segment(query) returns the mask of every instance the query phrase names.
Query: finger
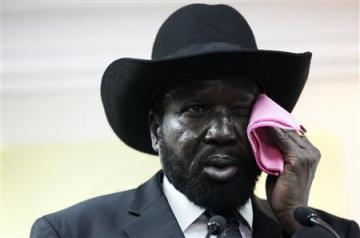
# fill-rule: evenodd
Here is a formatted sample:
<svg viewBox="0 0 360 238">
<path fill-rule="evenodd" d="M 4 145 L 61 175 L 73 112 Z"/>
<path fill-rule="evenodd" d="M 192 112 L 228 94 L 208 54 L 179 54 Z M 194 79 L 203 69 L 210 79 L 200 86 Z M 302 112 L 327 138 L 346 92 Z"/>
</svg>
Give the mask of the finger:
<svg viewBox="0 0 360 238">
<path fill-rule="evenodd" d="M 300 164 L 315 165 L 315 168 L 318 163 L 320 159 L 321 155 L 319 150 L 304 136 L 298 134 L 298 132 L 291 130 L 287 130 L 285 131 L 288 135 L 289 139 L 290 139 L 299 147 L 299 151 L 301 155 L 302 156 L 296 156 L 301 159 L 299 160 L 294 160 L 292 164 Z M 290 158 L 286 160 L 291 163 L 292 159 Z"/>
<path fill-rule="evenodd" d="M 294 142 L 289 136 L 288 133 L 280 128 L 274 127 L 267 127 L 266 129 L 272 139 L 272 141 L 275 145 L 279 147 L 280 150 L 284 153 L 289 153 L 292 151 L 296 151 L 299 149 Z"/>
<path fill-rule="evenodd" d="M 302 153 L 306 154 L 307 153 L 312 157 L 319 157 L 320 159 L 320 153 L 318 149 L 313 145 L 307 137 L 303 135 L 299 135 L 297 132 L 293 131 L 287 131 L 287 133 L 290 139 L 294 141 L 302 150 Z"/>
<path fill-rule="evenodd" d="M 285 132 L 291 140 L 295 142 L 300 148 L 305 149 L 312 145 L 311 144 L 307 138 L 303 135 L 299 135 L 296 131 L 292 130 L 285 130 Z"/>
<path fill-rule="evenodd" d="M 283 155 L 283 158 L 285 163 L 285 167 L 286 167 L 290 166 L 291 168 L 296 167 L 296 164 L 301 163 L 302 159 L 298 158 L 302 158 L 304 153 L 303 149 L 299 147 L 293 139 L 291 139 L 289 133 L 293 131 L 288 130 L 284 130 L 280 128 L 273 127 L 269 127 L 268 130 L 269 135 L 272 137 L 273 142 L 279 149 Z"/>
</svg>

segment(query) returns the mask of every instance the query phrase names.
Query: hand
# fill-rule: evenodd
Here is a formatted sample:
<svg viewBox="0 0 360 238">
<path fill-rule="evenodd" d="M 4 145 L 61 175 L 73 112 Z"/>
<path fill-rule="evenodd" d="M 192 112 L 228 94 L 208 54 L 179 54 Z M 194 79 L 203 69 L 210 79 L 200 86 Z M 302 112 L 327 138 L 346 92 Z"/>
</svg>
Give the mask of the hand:
<svg viewBox="0 0 360 238">
<path fill-rule="evenodd" d="M 299 228 L 300 224 L 297 223 L 293 216 L 293 211 L 300 206 L 307 206 L 311 186 L 315 173 L 317 165 L 320 159 L 320 152 L 305 136 L 301 136 L 293 131 L 286 131 L 279 128 L 270 128 L 269 126 L 268 131 L 273 136 L 273 142 L 281 151 L 284 157 L 284 173 L 278 177 L 267 175 L 266 188 L 267 198 L 274 213 L 280 221 L 285 232 L 291 235 Z"/>
</svg>

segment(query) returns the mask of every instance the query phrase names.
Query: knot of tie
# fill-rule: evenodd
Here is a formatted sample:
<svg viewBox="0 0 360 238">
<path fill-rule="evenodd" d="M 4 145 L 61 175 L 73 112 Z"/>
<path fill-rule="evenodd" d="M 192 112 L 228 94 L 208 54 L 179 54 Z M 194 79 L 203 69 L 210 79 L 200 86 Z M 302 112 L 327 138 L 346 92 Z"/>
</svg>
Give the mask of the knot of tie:
<svg viewBox="0 0 360 238">
<path fill-rule="evenodd" d="M 241 220 L 241 216 L 237 210 L 236 212 L 222 216 L 225 218 L 227 225 L 224 231 L 218 235 L 218 238 L 242 238 L 242 236 L 239 229 L 239 223 L 242 219 Z M 209 218 L 214 215 L 214 214 L 209 211 L 207 211 L 206 210 L 205 215 Z"/>
</svg>

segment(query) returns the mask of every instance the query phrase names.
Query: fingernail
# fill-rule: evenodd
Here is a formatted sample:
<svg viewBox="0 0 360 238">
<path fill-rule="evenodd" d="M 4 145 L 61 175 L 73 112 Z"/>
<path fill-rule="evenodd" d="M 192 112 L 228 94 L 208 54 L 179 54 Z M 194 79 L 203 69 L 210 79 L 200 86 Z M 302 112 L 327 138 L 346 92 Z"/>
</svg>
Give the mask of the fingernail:
<svg viewBox="0 0 360 238">
<path fill-rule="evenodd" d="M 307 131 L 301 124 L 300 126 L 300 130 L 304 133 L 308 132 Z"/>
</svg>

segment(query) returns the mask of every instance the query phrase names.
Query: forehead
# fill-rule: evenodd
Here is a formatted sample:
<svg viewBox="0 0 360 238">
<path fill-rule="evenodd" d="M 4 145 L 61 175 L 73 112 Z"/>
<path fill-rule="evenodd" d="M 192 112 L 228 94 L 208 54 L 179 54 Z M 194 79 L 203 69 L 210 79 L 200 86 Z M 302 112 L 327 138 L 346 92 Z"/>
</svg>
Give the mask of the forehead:
<svg viewBox="0 0 360 238">
<path fill-rule="evenodd" d="M 237 77 L 222 79 L 224 78 L 216 78 L 209 80 L 186 80 L 185 82 L 179 83 L 168 88 L 165 94 L 165 102 L 169 103 L 190 99 L 198 99 L 211 101 L 212 100 L 233 100 L 246 102 L 249 101 L 249 104 L 259 92 L 260 90 L 259 86 L 252 80 L 247 78 Z"/>
</svg>

